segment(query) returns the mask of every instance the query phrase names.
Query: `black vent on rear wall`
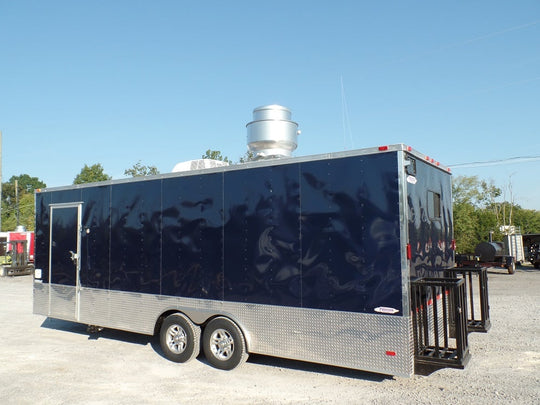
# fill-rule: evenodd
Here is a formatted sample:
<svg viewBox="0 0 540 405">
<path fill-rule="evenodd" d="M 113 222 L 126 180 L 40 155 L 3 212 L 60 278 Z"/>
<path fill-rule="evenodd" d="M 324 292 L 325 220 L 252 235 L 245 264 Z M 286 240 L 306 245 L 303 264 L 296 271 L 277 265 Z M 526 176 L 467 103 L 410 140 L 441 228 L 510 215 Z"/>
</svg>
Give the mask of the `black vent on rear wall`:
<svg viewBox="0 0 540 405">
<path fill-rule="evenodd" d="M 407 160 L 409 163 L 406 167 L 406 173 L 409 175 L 416 176 L 416 160 L 412 158 L 410 158 Z"/>
</svg>

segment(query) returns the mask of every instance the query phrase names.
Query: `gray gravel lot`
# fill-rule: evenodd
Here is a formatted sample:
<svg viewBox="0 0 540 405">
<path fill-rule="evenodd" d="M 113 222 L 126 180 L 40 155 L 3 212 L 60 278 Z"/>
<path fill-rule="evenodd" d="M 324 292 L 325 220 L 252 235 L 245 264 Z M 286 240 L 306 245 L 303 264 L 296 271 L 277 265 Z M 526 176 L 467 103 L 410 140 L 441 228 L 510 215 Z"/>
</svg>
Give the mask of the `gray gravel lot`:
<svg viewBox="0 0 540 405">
<path fill-rule="evenodd" d="M 162 357 L 157 340 L 150 337 L 107 329 L 96 335 L 87 334 L 85 325 L 55 320 L 32 314 L 32 280 L 30 276 L 0 278 L 0 404 L 47 403 L 101 403 L 260 404 L 264 403 L 281 404 L 373 403 L 493 404 L 503 403 L 540 404 L 540 346 L 539 342 L 540 272 L 530 267 L 521 267 L 514 276 L 496 268 L 489 271 L 489 286 L 492 327 L 488 334 L 475 333 L 468 335 L 472 357 L 465 370 L 442 369 L 427 375 L 417 375 L 411 378 L 402 378 L 260 356 L 251 356 L 247 363 L 232 371 L 222 371 L 212 368 L 201 357 L 187 364 L 172 363 Z"/>
</svg>

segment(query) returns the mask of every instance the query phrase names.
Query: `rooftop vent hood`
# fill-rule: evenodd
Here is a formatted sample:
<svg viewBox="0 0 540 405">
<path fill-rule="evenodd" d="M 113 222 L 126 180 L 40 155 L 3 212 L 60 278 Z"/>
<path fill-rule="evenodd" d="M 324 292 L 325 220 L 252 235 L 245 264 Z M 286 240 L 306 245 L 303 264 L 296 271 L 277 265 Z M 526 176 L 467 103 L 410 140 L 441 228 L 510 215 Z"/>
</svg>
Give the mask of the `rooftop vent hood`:
<svg viewBox="0 0 540 405">
<path fill-rule="evenodd" d="M 246 125 L 248 149 L 253 154 L 255 159 L 260 159 L 286 157 L 290 157 L 292 152 L 297 148 L 297 138 L 300 133 L 297 122 L 291 121 L 291 112 L 288 108 L 278 105 L 267 105 L 258 107 L 253 110 L 253 120 Z"/>
</svg>

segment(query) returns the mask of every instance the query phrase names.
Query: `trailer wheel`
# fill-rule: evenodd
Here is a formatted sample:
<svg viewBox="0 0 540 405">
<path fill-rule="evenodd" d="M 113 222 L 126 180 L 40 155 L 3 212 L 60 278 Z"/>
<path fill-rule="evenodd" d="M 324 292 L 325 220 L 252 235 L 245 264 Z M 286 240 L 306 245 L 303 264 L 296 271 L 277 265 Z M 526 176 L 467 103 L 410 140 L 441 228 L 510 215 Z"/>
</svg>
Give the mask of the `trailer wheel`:
<svg viewBox="0 0 540 405">
<path fill-rule="evenodd" d="M 198 356 L 200 349 L 200 328 L 194 324 L 183 314 L 176 313 L 169 316 L 164 320 L 160 330 L 160 344 L 166 358 L 172 361 L 180 363 L 187 362 Z"/>
<path fill-rule="evenodd" d="M 245 340 L 242 332 L 238 326 L 227 318 L 222 317 L 218 317 L 209 322 L 204 330 L 202 340 L 204 353 L 209 363 L 218 369 L 227 370 L 233 369 L 246 361 L 248 357 Z"/>
<path fill-rule="evenodd" d="M 507 266 L 508 272 L 510 274 L 514 274 L 515 272 L 516 266 L 515 262 L 511 262 L 513 263 Z"/>
</svg>

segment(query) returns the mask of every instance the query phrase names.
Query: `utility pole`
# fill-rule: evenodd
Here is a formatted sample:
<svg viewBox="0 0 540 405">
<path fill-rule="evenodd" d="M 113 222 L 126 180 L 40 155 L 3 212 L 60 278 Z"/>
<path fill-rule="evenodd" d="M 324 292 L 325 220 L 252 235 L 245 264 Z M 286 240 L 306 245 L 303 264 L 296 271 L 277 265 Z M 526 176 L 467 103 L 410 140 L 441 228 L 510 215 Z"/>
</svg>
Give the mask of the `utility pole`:
<svg viewBox="0 0 540 405">
<path fill-rule="evenodd" d="M 16 224 L 17 228 L 20 224 L 19 217 L 19 200 L 18 185 L 18 181 L 16 178 L 15 183 L 15 190 L 16 208 Z"/>
</svg>

